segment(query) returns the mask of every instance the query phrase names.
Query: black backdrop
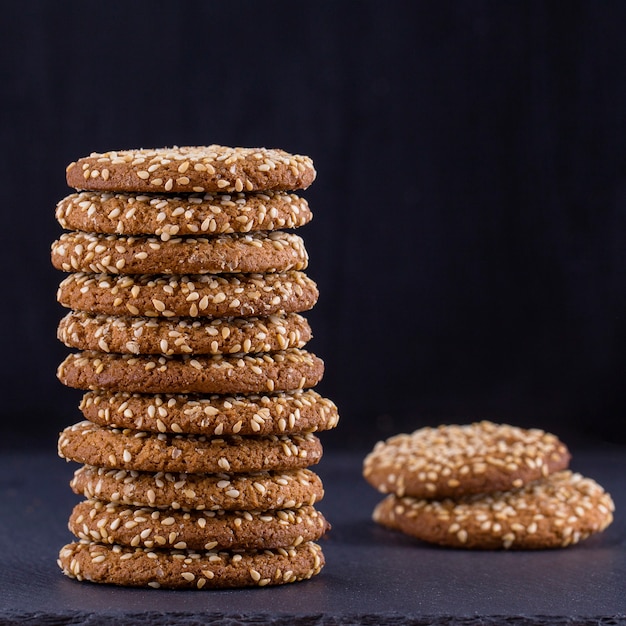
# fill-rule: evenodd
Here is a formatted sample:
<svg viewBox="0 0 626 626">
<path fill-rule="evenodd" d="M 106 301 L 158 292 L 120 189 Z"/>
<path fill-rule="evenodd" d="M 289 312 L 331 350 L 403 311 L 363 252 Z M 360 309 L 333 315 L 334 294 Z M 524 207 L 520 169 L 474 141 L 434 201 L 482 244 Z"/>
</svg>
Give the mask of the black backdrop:
<svg viewBox="0 0 626 626">
<path fill-rule="evenodd" d="M 305 193 L 316 216 L 302 231 L 312 259 L 308 273 L 318 282 L 322 298 L 309 316 L 316 337 L 310 347 L 326 361 L 327 373 L 319 389 L 340 405 L 341 428 L 324 438 L 328 445 L 358 446 L 425 424 L 482 418 L 550 428 L 570 437 L 625 440 L 626 284 L 625 39 L 626 3 L 586 1 L 331 2 L 83 1 L 32 0 L 5 4 L 0 22 L 2 104 L 0 166 L 0 205 L 2 213 L 2 441 L 53 444 L 55 431 L 80 418 L 76 406 L 80 394 L 59 385 L 53 372 L 67 350 L 55 340 L 55 326 L 62 313 L 54 298 L 61 275 L 49 266 L 49 244 L 61 231 L 54 219 L 54 204 L 65 195 L 64 165 L 90 151 L 204 143 L 276 147 L 313 156 L 318 170 L 317 182 Z"/>
</svg>

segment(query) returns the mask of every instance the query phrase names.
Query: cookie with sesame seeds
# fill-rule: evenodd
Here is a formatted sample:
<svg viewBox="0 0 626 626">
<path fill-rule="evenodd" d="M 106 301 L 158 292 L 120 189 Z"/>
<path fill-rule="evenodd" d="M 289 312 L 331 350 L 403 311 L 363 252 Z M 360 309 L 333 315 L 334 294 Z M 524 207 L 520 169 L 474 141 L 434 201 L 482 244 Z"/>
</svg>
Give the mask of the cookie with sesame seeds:
<svg viewBox="0 0 626 626">
<path fill-rule="evenodd" d="M 81 400 L 80 408 L 85 418 L 100 425 L 121 428 L 128 428 L 163 433 L 184 433 L 211 436 L 234 435 L 263 435 L 314 432 L 332 429 L 337 425 L 339 417 L 336 405 L 313 390 L 309 389 L 265 395 L 214 396 L 204 396 L 165 394 L 137 394 L 94 391 L 87 392 Z"/>
<path fill-rule="evenodd" d="M 319 545 L 312 542 L 303 543 L 296 547 L 235 552 L 231 551 L 152 550 L 115 545 L 111 546 L 93 542 L 80 541 L 64 546 L 60 551 L 58 563 L 64 574 L 76 580 L 125 586 L 180 589 L 202 589 L 247 587 L 275 585 L 305 580 L 319 573 L 324 565 L 324 555 Z"/>
<path fill-rule="evenodd" d="M 312 160 L 307 156 L 292 154 L 280 149 L 229 147 L 216 145 L 111 151 L 91 154 L 69 164 L 66 170 L 66 179 L 69 186 L 79 190 L 123 191 L 157 193 L 249 192 L 270 190 L 281 191 L 305 189 L 314 181 L 316 174 Z"/>
<path fill-rule="evenodd" d="M 71 489 L 77 494 L 87 498 L 128 505 L 187 510 L 245 510 L 254 511 L 291 508 L 315 504 L 325 496 L 322 482 L 318 475 L 309 469 L 279 472 L 264 471 L 246 474 L 194 474 L 165 472 L 161 471 L 154 473 L 123 470 L 114 470 L 85 465 L 75 472 L 70 484 Z"/>
<path fill-rule="evenodd" d="M 203 319 L 193 318 L 166 318 L 98 315 L 82 311 L 71 311 L 60 321 L 57 332 L 58 339 L 69 347 L 85 350 L 93 350 L 125 354 L 224 354 L 269 352 L 292 348 L 302 348 L 311 338 L 311 329 L 306 319 L 297 313 L 260 317 Z"/>
<path fill-rule="evenodd" d="M 436 428 L 426 427 L 409 434 L 399 434 L 377 444 L 364 460 L 363 475 L 369 483 L 383 493 L 392 493 L 420 498 L 436 499 L 518 488 L 529 482 L 566 468 L 569 464 L 570 454 L 566 446 L 554 435 L 539 429 L 524 429 L 509 425 L 483 421 L 465 425 L 442 425 Z"/>
<path fill-rule="evenodd" d="M 211 193 L 178 195 L 132 194 L 83 191 L 71 194 L 57 203 L 56 218 L 64 229 L 98 233 L 132 235 L 157 235 L 164 241 L 174 236 L 193 235 L 209 235 L 298 228 L 312 220 L 312 213 L 306 200 L 292 193 L 268 191 L 264 192 L 223 194 Z"/>
<path fill-rule="evenodd" d="M 294 234 L 278 231 L 217 235 L 210 237 L 176 237 L 163 241 L 156 237 L 95 234 L 77 231 L 62 234 L 52 245 L 51 258 L 54 268 L 68 272 L 84 272 L 132 275 L 139 274 L 208 274 L 231 273 L 270 273 L 307 269 L 308 257 L 302 238 Z"/>
<path fill-rule="evenodd" d="M 88 351 L 70 354 L 60 365 L 57 372 L 59 380 L 67 386 L 87 390 L 95 389 L 136 393 L 173 393 L 238 394 L 288 391 L 313 387 L 322 379 L 324 368 L 323 361 L 312 353 L 296 348 L 278 352 L 247 355 L 184 355 L 180 356 L 116 354 Z"/>
<path fill-rule="evenodd" d="M 146 507 L 133 507 L 116 503 L 108 503 L 96 500 L 86 500 L 74 506 L 68 525 L 70 531 L 80 539 L 102 543 L 148 548 L 166 548 L 201 550 L 240 550 L 285 548 L 321 538 L 330 527 L 324 516 L 312 506 L 306 505 L 300 508 L 263 511 L 192 511 L 162 510 Z"/>
<path fill-rule="evenodd" d="M 57 299 L 61 305 L 71 309 L 111 315 L 125 315 L 159 317 L 209 317 L 213 318 L 263 316 L 283 313 L 308 311 L 316 304 L 319 294 L 315 282 L 302 272 L 291 271 L 286 273 L 219 275 L 208 274 L 190 275 L 140 275 L 136 276 L 82 273 L 71 273 L 61 282 L 57 294 Z"/>
<path fill-rule="evenodd" d="M 216 473 L 222 472 L 245 473 L 260 471 L 281 471 L 305 468 L 318 463 L 322 455 L 322 447 L 319 439 L 311 433 L 287 435 L 206 437 L 201 435 L 170 434 L 103 427 L 86 420 L 65 428 L 58 437 L 58 455 L 66 460 L 106 468 L 153 472 Z"/>
<path fill-rule="evenodd" d="M 614 505 L 610 496 L 597 482 L 565 469 L 530 483 L 519 489 L 489 494 L 475 494 L 454 499 L 428 500 L 389 495 L 374 509 L 373 518 L 379 524 L 400 531 L 424 541 L 450 547 L 482 549 L 538 549 L 566 547 L 602 531 L 612 522 Z"/>
</svg>

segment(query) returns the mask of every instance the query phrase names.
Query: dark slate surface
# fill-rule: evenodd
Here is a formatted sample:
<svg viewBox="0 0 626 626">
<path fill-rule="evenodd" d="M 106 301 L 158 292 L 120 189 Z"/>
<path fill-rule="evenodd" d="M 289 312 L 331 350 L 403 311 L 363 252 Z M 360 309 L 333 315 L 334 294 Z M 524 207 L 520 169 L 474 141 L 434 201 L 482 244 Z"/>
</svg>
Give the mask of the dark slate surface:
<svg viewBox="0 0 626 626">
<path fill-rule="evenodd" d="M 626 486 L 626 450 L 621 447 L 575 453 L 572 467 L 598 480 L 613 494 L 617 507 L 616 521 L 604 534 L 567 550 L 536 552 L 467 552 L 430 547 L 373 525 L 369 514 L 380 496 L 359 477 L 362 455 L 327 452 L 317 470 L 325 481 L 327 496 L 320 506 L 334 526 L 323 545 L 328 563 L 322 574 L 309 582 L 264 589 L 196 592 L 192 591 L 136 590 L 80 583 L 65 578 L 56 567 L 57 549 L 71 538 L 65 523 L 76 498 L 66 485 L 76 465 L 63 463 L 53 452 L 3 452 L 0 458 L 0 623 L 41 624 L 190 624 L 213 623 L 226 625 L 243 624 L 462 624 L 466 626 L 500 624 L 626 624 Z"/>
</svg>

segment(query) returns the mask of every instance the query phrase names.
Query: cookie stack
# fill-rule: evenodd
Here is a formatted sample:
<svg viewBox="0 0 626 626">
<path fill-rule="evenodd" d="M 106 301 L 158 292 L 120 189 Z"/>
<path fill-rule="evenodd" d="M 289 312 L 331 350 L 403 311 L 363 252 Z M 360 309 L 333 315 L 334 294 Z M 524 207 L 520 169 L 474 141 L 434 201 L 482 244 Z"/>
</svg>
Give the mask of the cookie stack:
<svg viewBox="0 0 626 626">
<path fill-rule="evenodd" d="M 364 461 L 364 476 L 369 483 L 388 496 L 374 508 L 373 519 L 383 526 L 400 531 L 424 541 L 450 547 L 486 549 L 534 549 L 566 547 L 603 530 L 611 523 L 614 507 L 611 497 L 595 481 L 568 470 L 570 454 L 566 446 L 555 436 L 538 429 L 526 429 L 483 421 L 467 425 L 445 425 L 434 428 L 426 427 L 409 434 L 400 434 L 377 444 Z"/>
<path fill-rule="evenodd" d="M 70 274 L 59 286 L 58 301 L 71 310 L 59 325 L 58 336 L 67 346 L 78 349 L 59 366 L 58 377 L 67 386 L 87 390 L 80 405 L 85 420 L 65 429 L 59 437 L 59 455 L 82 465 L 71 482 L 72 490 L 86 498 L 72 512 L 68 526 L 79 540 L 61 549 L 59 564 L 66 575 L 82 580 L 135 586 L 201 588 L 275 585 L 309 578 L 319 572 L 325 561 L 317 540 L 328 530 L 328 523 L 314 505 L 324 495 L 320 478 L 308 468 L 319 461 L 323 451 L 315 432 L 333 428 L 338 422 L 337 407 L 312 389 L 323 376 L 323 361 L 303 348 L 312 335 L 308 321 L 300 314 L 315 305 L 318 295 L 315 283 L 303 273 L 308 261 L 302 238 L 283 230 L 302 226 L 312 218 L 306 201 L 291 192 L 308 187 L 316 176 L 311 159 L 279 150 L 209 147 L 108 152 L 83 158 L 67 167 L 67 183 L 79 191 L 60 201 L 56 217 L 67 230 L 52 246 L 53 266 Z"/>
</svg>

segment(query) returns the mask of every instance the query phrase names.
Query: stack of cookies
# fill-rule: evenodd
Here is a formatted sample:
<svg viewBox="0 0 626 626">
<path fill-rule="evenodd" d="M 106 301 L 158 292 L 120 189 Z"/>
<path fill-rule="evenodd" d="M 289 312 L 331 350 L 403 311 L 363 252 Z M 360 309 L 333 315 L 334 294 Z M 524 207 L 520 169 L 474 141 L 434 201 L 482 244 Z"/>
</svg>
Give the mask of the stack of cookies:
<svg viewBox="0 0 626 626">
<path fill-rule="evenodd" d="M 312 389 L 323 376 L 323 361 L 303 348 L 312 335 L 308 321 L 300 314 L 315 305 L 318 295 L 315 283 L 303 273 L 308 259 L 301 237 L 283 230 L 302 226 L 312 218 L 306 201 L 291 191 L 308 187 L 316 176 L 311 159 L 279 150 L 209 147 L 109 152 L 83 158 L 67 167 L 67 183 L 79 191 L 60 201 L 56 217 L 67 230 L 52 246 L 53 266 L 70 274 L 59 286 L 58 301 L 71 310 L 58 327 L 59 340 L 75 350 L 60 366 L 57 374 L 63 384 L 86 391 L 80 407 L 85 419 L 61 432 L 58 454 L 83 465 L 71 481 L 72 490 L 86 498 L 73 509 L 68 526 L 79 540 L 61 549 L 59 564 L 66 575 L 82 580 L 135 586 L 201 588 L 273 585 L 307 579 L 319 572 L 325 561 L 317 540 L 328 530 L 328 523 L 314 505 L 324 495 L 320 478 L 308 468 L 319 461 L 323 451 L 315 432 L 333 428 L 338 422 L 337 407 Z"/>
<path fill-rule="evenodd" d="M 373 519 L 380 524 L 430 543 L 459 548 L 496 549 L 534 549 L 566 547 L 603 530 L 611 523 L 614 507 L 611 497 L 595 481 L 568 470 L 570 454 L 566 446 L 555 436 L 538 429 L 526 429 L 484 421 L 467 425 L 445 425 L 434 428 L 426 427 L 409 434 L 400 434 L 377 444 L 363 462 L 366 481 L 388 496 L 374 508 Z"/>
</svg>

